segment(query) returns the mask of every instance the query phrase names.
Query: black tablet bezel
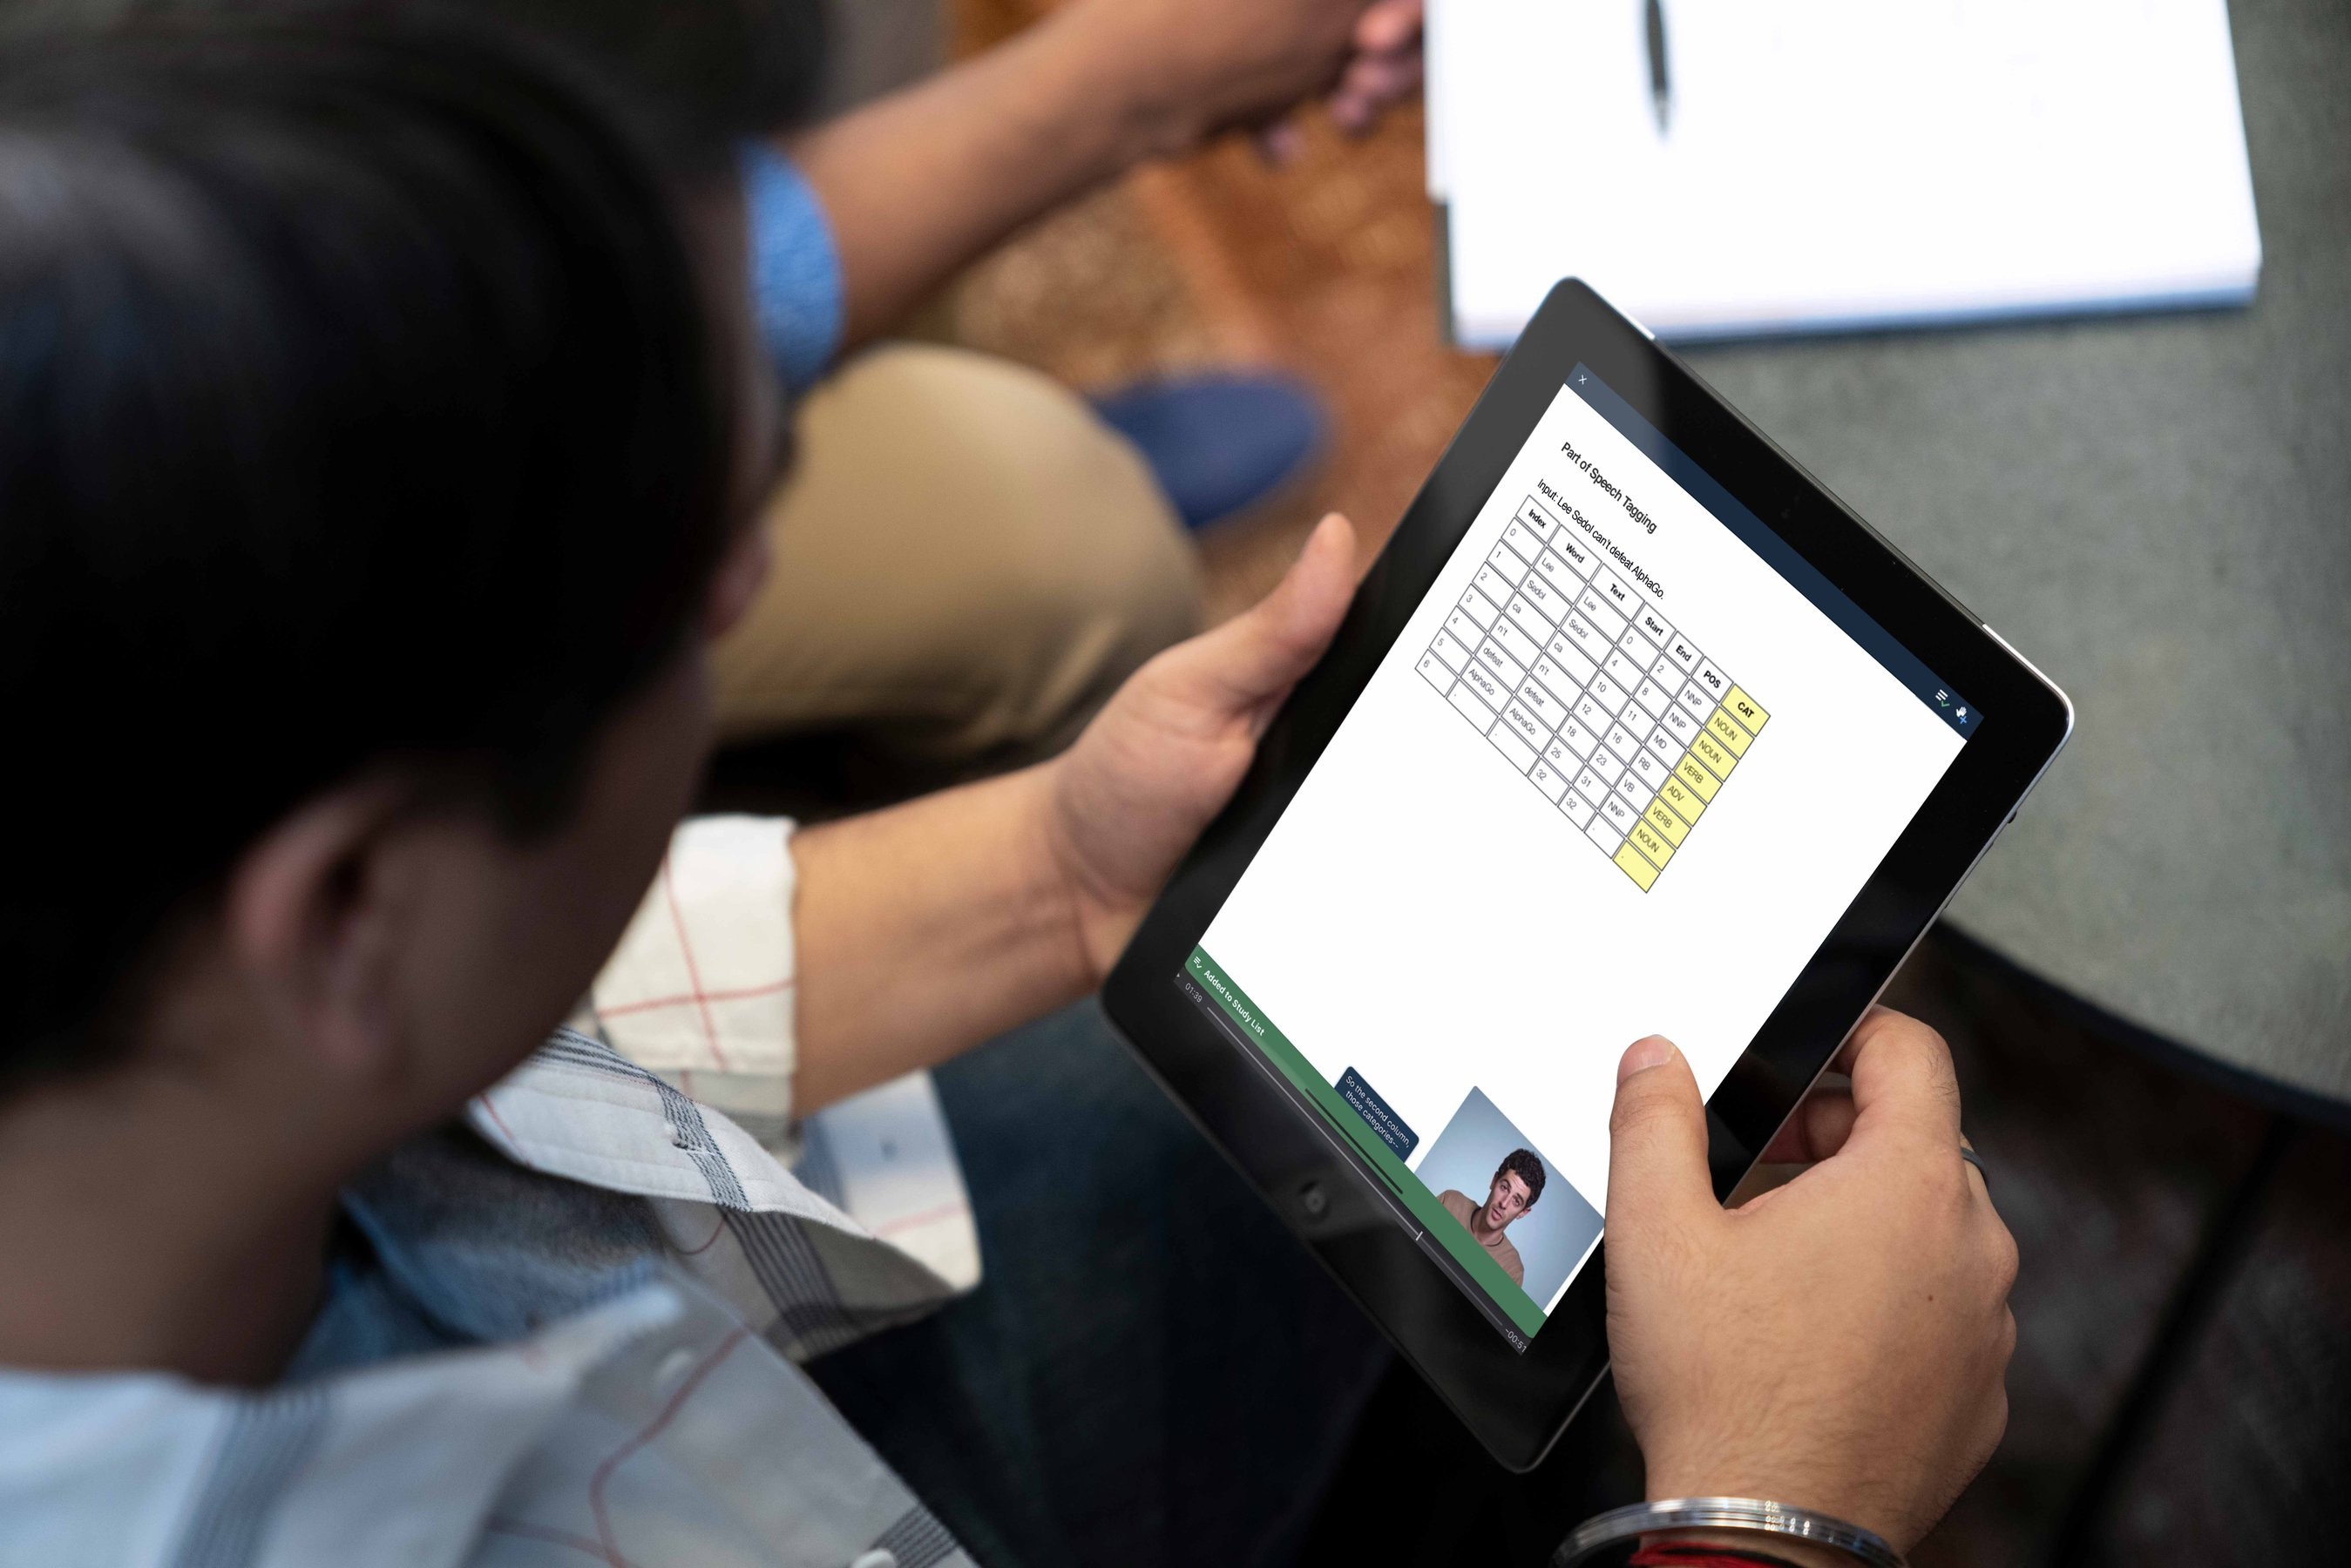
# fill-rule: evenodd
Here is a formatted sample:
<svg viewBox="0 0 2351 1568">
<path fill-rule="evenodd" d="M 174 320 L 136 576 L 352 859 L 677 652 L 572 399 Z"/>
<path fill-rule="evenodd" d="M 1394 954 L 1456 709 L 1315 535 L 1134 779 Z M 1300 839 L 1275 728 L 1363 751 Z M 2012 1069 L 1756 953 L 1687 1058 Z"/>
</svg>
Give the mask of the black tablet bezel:
<svg viewBox="0 0 2351 1568">
<path fill-rule="evenodd" d="M 1558 284 L 1500 366 L 1364 582 L 1329 653 L 1273 721 L 1233 802 L 1206 833 L 1141 928 L 1103 989 L 1109 1015 L 1155 1075 L 1251 1180 L 1501 1464 L 1521 1470 L 1536 1464 L 1605 1370 L 1604 1247 L 1521 1352 L 1405 1229 L 1362 1158 L 1213 1012 L 1186 1000 L 1180 977 L 1194 947 L 1576 364 L 1582 362 L 1984 715 L 1976 732 L 1708 1103 L 1716 1189 L 1726 1195 L 1808 1088 L 2062 745 L 2073 721 L 2064 695 L 1666 351 L 1578 280 Z"/>
</svg>

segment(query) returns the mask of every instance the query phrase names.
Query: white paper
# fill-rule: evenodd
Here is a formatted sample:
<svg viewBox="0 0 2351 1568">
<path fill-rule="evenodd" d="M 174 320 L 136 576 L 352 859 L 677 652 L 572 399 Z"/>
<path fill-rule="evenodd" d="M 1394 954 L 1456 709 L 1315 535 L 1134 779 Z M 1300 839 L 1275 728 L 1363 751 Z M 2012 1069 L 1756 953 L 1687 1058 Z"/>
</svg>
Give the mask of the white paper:
<svg viewBox="0 0 2351 1568">
<path fill-rule="evenodd" d="M 1445 203 L 1447 193 L 1446 176 L 1448 151 L 1446 131 L 1458 109 L 1459 95 L 1444 72 L 1452 57 L 1447 47 L 1442 31 L 1452 8 L 1447 0 L 1426 0 L 1422 36 L 1425 157 L 1427 195 L 1433 203 Z"/>
<path fill-rule="evenodd" d="M 1439 0 L 1432 175 L 1449 202 L 1454 329 L 1464 343 L 1507 344 L 1559 277 L 1577 275 L 1660 335 L 1686 337 L 2243 300 L 2259 275 L 2260 244 L 2224 0 L 1664 0 L 1672 89 L 1669 125 L 1661 134 L 1653 109 L 1642 0 Z"/>
</svg>

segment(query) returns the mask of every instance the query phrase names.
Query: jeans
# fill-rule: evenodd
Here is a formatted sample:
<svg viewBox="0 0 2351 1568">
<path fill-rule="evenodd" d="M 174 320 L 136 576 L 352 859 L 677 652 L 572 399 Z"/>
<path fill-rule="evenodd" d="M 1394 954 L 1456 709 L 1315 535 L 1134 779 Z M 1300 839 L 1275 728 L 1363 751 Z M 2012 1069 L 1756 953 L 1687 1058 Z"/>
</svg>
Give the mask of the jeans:
<svg viewBox="0 0 2351 1568">
<path fill-rule="evenodd" d="M 981 1562 L 995 1568 L 1282 1564 L 1294 1558 L 1371 1393 L 1390 1361 L 1385 1343 L 1254 1192 L 1186 1120 L 1119 1043 L 1091 1001 L 1011 1034 L 938 1071 L 936 1080 L 972 1194 L 987 1273 L 979 1289 L 925 1321 L 862 1341 L 809 1367 L 826 1393 Z"/>
</svg>

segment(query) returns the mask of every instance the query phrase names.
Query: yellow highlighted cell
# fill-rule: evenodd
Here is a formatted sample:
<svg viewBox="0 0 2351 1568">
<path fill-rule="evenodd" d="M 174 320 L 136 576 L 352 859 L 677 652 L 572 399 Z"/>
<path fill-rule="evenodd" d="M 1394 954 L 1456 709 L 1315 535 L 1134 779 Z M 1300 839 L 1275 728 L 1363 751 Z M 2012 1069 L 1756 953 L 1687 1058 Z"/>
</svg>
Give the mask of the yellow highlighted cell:
<svg viewBox="0 0 2351 1568">
<path fill-rule="evenodd" d="M 1659 874 L 1658 869 L 1635 850 L 1629 839 L 1616 853 L 1614 858 L 1616 865 L 1623 870 L 1645 891 L 1650 888 Z"/>
<path fill-rule="evenodd" d="M 1693 824 L 1705 808 L 1705 803 L 1692 789 L 1684 784 L 1677 774 L 1667 778 L 1660 787 L 1658 798 L 1670 805 L 1687 823 Z"/>
<path fill-rule="evenodd" d="M 1708 722 L 1708 730 L 1734 756 L 1742 755 L 1753 738 L 1722 708 L 1717 708 Z"/>
<path fill-rule="evenodd" d="M 1627 836 L 1627 843 L 1636 847 L 1661 867 L 1671 858 L 1675 848 L 1647 823 L 1646 817 L 1634 824 Z"/>
<path fill-rule="evenodd" d="M 1717 742 L 1708 734 L 1700 734 L 1692 741 L 1688 753 L 1698 758 L 1719 778 L 1726 777 L 1736 764 L 1736 757 Z"/>
<path fill-rule="evenodd" d="M 1660 800 L 1653 800 L 1644 814 L 1645 820 L 1671 846 L 1679 846 L 1689 830 L 1688 826 Z"/>
<path fill-rule="evenodd" d="M 1710 801 L 1719 787 L 1719 781 L 1691 756 L 1686 755 L 1674 770 L 1676 776 L 1702 802 Z"/>
<path fill-rule="evenodd" d="M 1734 684 L 1722 706 L 1750 732 L 1759 732 L 1769 719 L 1769 714 L 1740 688 Z"/>
</svg>

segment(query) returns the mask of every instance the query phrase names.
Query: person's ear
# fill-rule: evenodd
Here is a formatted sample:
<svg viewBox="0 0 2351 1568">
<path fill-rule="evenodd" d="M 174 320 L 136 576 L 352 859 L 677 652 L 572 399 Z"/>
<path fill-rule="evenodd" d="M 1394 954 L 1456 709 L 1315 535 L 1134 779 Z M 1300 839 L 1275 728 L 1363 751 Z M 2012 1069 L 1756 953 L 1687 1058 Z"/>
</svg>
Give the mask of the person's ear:
<svg viewBox="0 0 2351 1568">
<path fill-rule="evenodd" d="M 740 530 L 721 561 L 708 592 L 704 625 L 705 636 L 715 641 L 741 620 L 751 607 L 771 567 L 772 550 L 763 519 L 756 518 Z"/>
<path fill-rule="evenodd" d="M 335 1075 L 378 1081 L 396 1070 L 399 1047 L 395 1004 L 398 889 L 388 871 L 390 840 L 402 820 L 408 793 L 388 782 L 348 784 L 314 798 L 273 826 L 241 856 L 229 873 L 222 906 L 226 953 L 272 1033 Z"/>
</svg>

